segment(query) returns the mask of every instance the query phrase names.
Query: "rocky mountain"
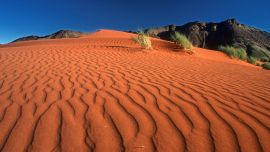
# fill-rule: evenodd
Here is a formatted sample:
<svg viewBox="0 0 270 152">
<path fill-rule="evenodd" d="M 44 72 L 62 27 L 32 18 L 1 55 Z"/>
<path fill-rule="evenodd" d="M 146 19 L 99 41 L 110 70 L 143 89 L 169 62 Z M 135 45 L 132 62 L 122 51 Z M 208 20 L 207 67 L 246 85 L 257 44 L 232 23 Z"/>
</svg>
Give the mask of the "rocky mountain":
<svg viewBox="0 0 270 152">
<path fill-rule="evenodd" d="M 49 35 L 43 36 L 35 36 L 35 35 L 24 37 L 17 39 L 12 42 L 11 43 L 23 41 L 33 40 L 46 39 L 54 39 L 69 38 L 75 38 L 79 37 L 83 34 L 82 32 L 67 30 L 61 30 L 57 32 Z"/>
<path fill-rule="evenodd" d="M 270 33 L 240 23 L 235 19 L 229 19 L 222 22 L 217 23 L 209 22 L 192 22 L 179 26 L 174 25 L 170 25 L 162 27 L 145 29 L 145 31 L 152 36 L 167 40 L 170 40 L 170 35 L 177 31 L 182 33 L 186 35 L 193 44 L 195 46 L 211 49 L 217 50 L 219 45 L 227 45 L 244 48 L 249 56 L 252 56 L 265 61 L 270 61 Z"/>
</svg>

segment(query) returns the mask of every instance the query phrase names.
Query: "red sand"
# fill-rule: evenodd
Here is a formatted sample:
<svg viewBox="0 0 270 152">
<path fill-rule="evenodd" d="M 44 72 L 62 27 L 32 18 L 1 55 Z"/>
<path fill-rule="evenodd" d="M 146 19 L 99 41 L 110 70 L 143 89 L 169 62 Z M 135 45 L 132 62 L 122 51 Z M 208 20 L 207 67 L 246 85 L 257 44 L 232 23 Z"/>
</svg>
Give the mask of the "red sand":
<svg viewBox="0 0 270 152">
<path fill-rule="evenodd" d="M 233 60 L 219 52 L 196 48 L 196 55 L 190 55 L 180 52 L 172 52 L 173 44 L 159 40 L 153 40 L 154 49 L 150 52 L 142 51 L 137 44 L 130 39 L 132 34 L 115 31 L 104 30 L 76 39 L 47 40 L 20 42 L 0 47 L 0 151 L 18 152 L 23 151 L 160 151 L 175 151 L 222 151 L 226 152 L 239 151 L 270 151 L 270 72 L 241 61 Z"/>
</svg>

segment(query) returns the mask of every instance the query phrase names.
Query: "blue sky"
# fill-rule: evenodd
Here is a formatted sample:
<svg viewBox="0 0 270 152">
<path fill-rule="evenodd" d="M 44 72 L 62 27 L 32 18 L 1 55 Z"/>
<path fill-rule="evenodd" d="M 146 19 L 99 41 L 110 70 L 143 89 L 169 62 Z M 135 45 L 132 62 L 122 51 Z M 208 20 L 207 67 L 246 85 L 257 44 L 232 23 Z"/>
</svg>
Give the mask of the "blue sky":
<svg viewBox="0 0 270 152">
<path fill-rule="evenodd" d="M 62 29 L 68 29 L 89 32 L 99 29 L 134 30 L 141 28 L 161 26 L 171 24 L 181 25 L 187 22 L 194 21 L 222 21 L 228 18 L 236 18 L 242 23 L 257 27 L 270 32 L 270 12 L 269 8 L 270 4 L 270 0 L 225 0 L 166 0 L 94 0 L 0 0 L 0 43 L 6 43 L 23 36 L 32 35 L 44 35 L 52 33 Z"/>
</svg>

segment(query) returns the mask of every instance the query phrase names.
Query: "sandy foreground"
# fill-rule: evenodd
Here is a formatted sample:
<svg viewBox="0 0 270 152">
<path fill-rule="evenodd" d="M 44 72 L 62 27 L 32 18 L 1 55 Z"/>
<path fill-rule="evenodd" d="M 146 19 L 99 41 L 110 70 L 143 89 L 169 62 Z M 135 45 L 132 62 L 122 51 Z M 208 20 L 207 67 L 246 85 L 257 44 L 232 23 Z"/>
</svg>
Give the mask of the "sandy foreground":
<svg viewBox="0 0 270 152">
<path fill-rule="evenodd" d="M 196 55 L 190 55 L 176 51 L 172 43 L 155 39 L 153 41 L 153 50 L 149 52 L 144 51 L 135 43 L 131 39 L 132 34 L 117 31 L 101 30 L 101 31 L 75 39 L 45 40 L 21 42 L 0 47 L 0 151 L 9 152 L 34 151 L 42 152 L 57 151 L 69 152 L 96 151 L 108 152 L 119 151 L 162 151 L 166 152 L 187 151 L 197 152 L 220 151 L 228 152 L 239 151 L 270 151 L 270 72 L 244 62 L 231 59 L 219 52 L 196 48 Z"/>
</svg>

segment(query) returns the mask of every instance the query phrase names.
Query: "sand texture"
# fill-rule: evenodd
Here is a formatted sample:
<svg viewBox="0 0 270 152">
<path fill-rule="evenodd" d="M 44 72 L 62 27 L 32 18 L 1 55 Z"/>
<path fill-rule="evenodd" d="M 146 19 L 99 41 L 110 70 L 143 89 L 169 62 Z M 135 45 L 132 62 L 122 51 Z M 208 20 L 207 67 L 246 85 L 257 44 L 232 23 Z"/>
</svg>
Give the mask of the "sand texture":
<svg viewBox="0 0 270 152">
<path fill-rule="evenodd" d="M 75 39 L 43 40 L 22 42 L 1 46 L 0 51 L 0 151 L 7 152 L 20 152 L 25 151 L 46 152 L 53 151 L 74 152 L 95 151 L 99 152 L 138 151 L 150 151 L 173 152 L 181 151 L 204 152 L 216 151 L 221 152 L 248 151 L 270 151 L 270 72 L 242 61 L 234 60 L 219 52 L 196 48 L 196 55 L 190 55 L 177 51 L 172 43 L 160 40 L 153 39 L 153 50 L 149 52 L 142 50 L 131 38 L 132 34 L 108 30 L 103 30 Z"/>
</svg>

